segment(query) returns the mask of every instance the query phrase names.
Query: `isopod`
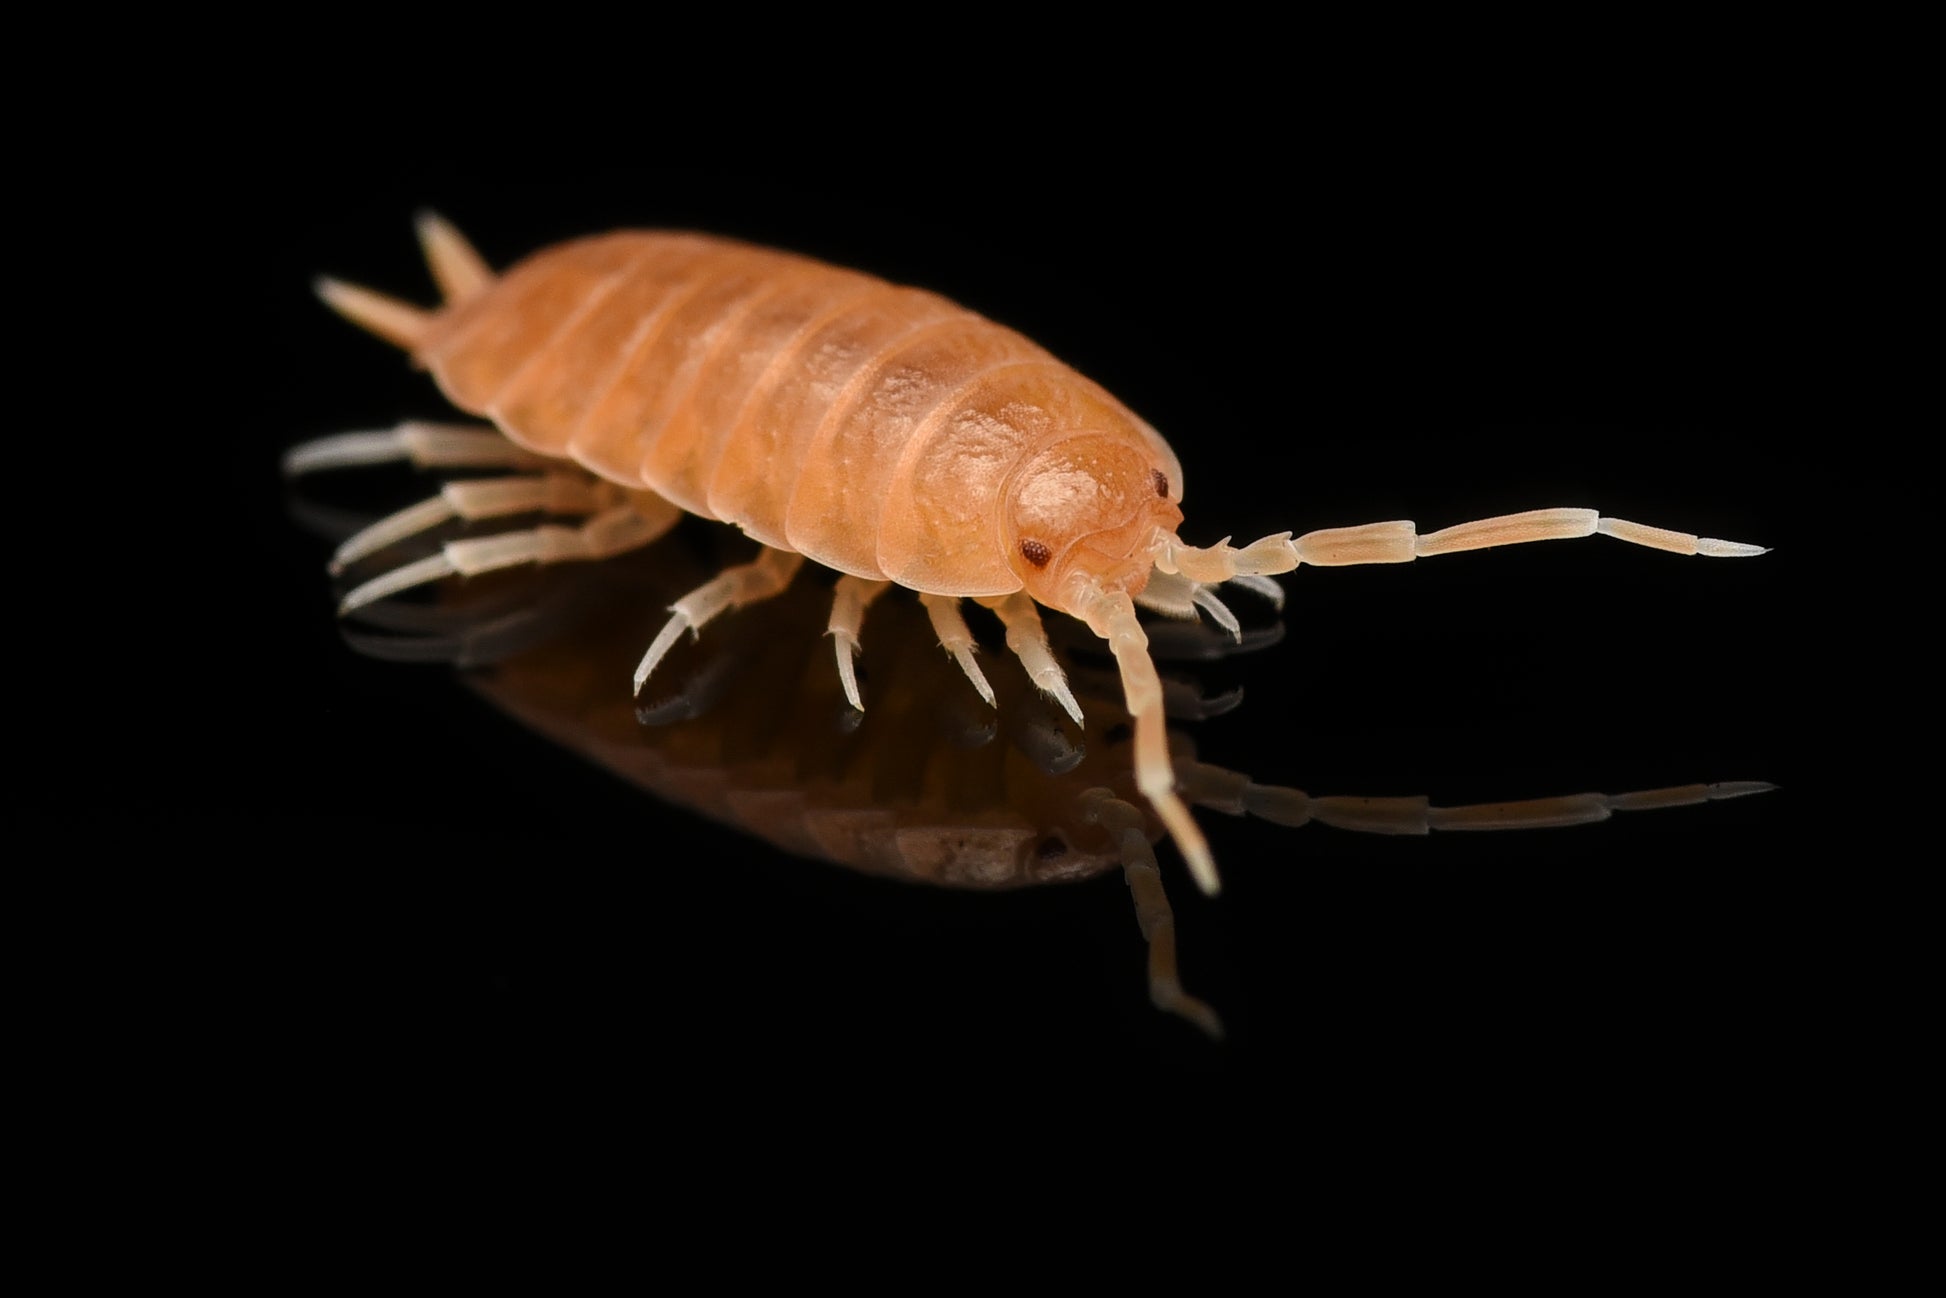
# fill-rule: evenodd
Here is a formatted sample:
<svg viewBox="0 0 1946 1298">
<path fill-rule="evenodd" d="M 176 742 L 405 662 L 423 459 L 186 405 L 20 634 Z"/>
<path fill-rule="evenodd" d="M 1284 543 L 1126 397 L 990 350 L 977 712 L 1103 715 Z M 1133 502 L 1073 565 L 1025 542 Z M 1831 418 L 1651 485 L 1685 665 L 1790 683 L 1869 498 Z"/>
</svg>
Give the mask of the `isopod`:
<svg viewBox="0 0 1946 1298">
<path fill-rule="evenodd" d="M 970 598 L 994 611 L 1031 679 L 1078 721 L 1080 710 L 1048 645 L 1037 605 L 1074 616 L 1109 644 L 1135 725 L 1135 779 L 1207 894 L 1219 889 L 1214 858 L 1177 790 L 1164 727 L 1161 685 L 1136 608 L 1238 625 L 1213 588 L 1227 582 L 1281 602 L 1273 576 L 1299 567 L 1389 563 L 1513 543 L 1600 535 L 1685 555 L 1751 557 L 1764 547 L 1685 534 L 1563 506 L 1489 518 L 1422 535 L 1410 520 L 1265 537 L 1246 546 L 1185 544 L 1181 466 L 1162 435 L 1108 393 L 1026 338 L 938 295 L 792 254 L 700 234 L 633 230 L 575 240 L 535 254 L 498 277 L 450 224 L 427 214 L 417 231 L 445 305 L 432 311 L 335 280 L 319 280 L 319 295 L 344 317 L 407 350 L 458 408 L 492 421 L 492 428 L 418 424 L 318 439 L 286 457 L 289 473 L 397 459 L 429 465 L 543 470 L 457 483 L 349 538 L 334 557 L 334 572 L 446 521 L 543 512 L 585 520 L 459 540 L 353 588 L 340 613 L 421 584 L 518 565 L 601 559 L 650 544 L 686 513 L 735 525 L 766 548 L 679 599 L 633 674 L 636 693 L 683 631 L 783 590 L 806 558 L 840 572 L 828 625 L 847 699 L 863 708 L 854 668 L 867 606 L 893 584 L 915 589 L 941 641 L 982 696 L 993 702 L 958 602 Z"/>
</svg>

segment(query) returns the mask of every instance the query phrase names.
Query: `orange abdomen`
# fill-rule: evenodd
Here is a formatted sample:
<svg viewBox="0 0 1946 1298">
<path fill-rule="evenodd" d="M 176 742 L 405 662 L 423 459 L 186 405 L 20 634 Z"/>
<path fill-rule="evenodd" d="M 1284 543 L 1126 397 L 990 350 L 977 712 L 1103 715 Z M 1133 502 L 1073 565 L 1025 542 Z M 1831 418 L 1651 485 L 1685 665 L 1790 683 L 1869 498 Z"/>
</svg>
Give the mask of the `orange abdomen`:
<svg viewBox="0 0 1946 1298">
<path fill-rule="evenodd" d="M 937 295 L 788 254 L 694 234 L 622 232 L 573 242 L 536 254 L 440 317 L 417 354 L 457 406 L 492 418 L 512 440 L 542 455 L 570 458 L 611 481 L 655 492 L 694 514 L 731 522 L 762 542 L 858 576 L 896 581 L 940 594 L 991 595 L 1018 590 L 996 522 L 1009 472 L 1043 442 L 1079 428 L 1122 429 L 1145 442 L 1155 435 L 1110 396 L 1023 337 Z"/>
</svg>

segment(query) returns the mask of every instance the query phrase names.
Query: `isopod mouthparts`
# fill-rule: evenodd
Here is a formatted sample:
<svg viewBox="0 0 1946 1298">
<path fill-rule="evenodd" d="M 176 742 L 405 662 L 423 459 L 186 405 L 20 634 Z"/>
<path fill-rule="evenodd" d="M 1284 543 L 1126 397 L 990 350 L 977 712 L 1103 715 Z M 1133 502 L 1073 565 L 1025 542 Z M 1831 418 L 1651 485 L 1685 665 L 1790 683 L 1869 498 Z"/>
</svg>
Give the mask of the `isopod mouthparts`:
<svg viewBox="0 0 1946 1298">
<path fill-rule="evenodd" d="M 1227 582 L 1280 599 L 1268 576 L 1299 567 L 1390 563 L 1499 545 L 1597 534 L 1681 554 L 1739 558 L 1763 548 L 1655 528 L 1577 508 L 1551 508 L 1481 520 L 1423 535 L 1405 521 L 1268 537 L 1241 548 L 1179 542 L 1181 466 L 1163 438 L 1115 398 L 1023 336 L 936 295 L 795 255 L 693 233 L 622 231 L 546 248 L 497 277 L 450 224 L 425 215 L 418 234 L 445 303 L 429 310 L 331 279 L 319 280 L 319 295 L 341 315 L 410 352 L 454 403 L 491 427 L 411 425 L 321 439 L 287 456 L 290 473 L 405 459 L 422 466 L 505 467 L 507 477 L 459 483 L 345 541 L 333 564 L 359 564 L 443 522 L 544 514 L 567 520 L 446 542 L 433 555 L 381 572 L 345 595 L 342 612 L 426 583 L 519 565 L 603 559 L 649 545 L 686 513 L 735 525 L 766 548 L 680 598 L 633 674 L 638 691 L 672 644 L 725 611 L 778 595 L 807 559 L 841 572 L 827 625 L 848 698 L 863 708 L 854 670 L 866 608 L 893 583 L 917 590 L 941 643 L 988 702 L 993 699 L 958 604 L 970 597 L 993 609 L 1035 684 L 1080 716 L 1042 626 L 1036 602 L 1075 615 L 1110 643 L 1136 730 L 1136 779 L 1207 893 L 1219 887 L 1213 859 L 1176 788 L 1164 730 L 1160 686 L 1135 607 L 1237 625 L 1211 587 Z"/>
</svg>

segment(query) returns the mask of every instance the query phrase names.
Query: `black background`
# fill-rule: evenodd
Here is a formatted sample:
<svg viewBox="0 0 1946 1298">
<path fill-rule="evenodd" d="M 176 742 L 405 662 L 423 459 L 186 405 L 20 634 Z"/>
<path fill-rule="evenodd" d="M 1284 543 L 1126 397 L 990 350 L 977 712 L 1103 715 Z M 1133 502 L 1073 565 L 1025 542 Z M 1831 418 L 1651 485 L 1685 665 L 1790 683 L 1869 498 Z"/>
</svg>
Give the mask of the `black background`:
<svg viewBox="0 0 1946 1298">
<path fill-rule="evenodd" d="M 1825 268 L 1804 256 L 1803 178 L 1774 143 L 1656 135 L 1401 139 L 1374 126 L 1230 140 L 1249 165 L 1126 163 L 1075 138 L 1044 146 L 957 139 L 945 164 L 853 157 L 827 167 L 725 147 L 711 166 L 668 163 L 621 127 L 555 145 L 547 125 L 468 141 L 328 116 L 262 145 L 211 146 L 217 173 L 186 199 L 208 234 L 194 304 L 227 321 L 219 365 L 226 397 L 198 469 L 218 488 L 204 515 L 231 546 L 226 595 L 206 609 L 195 727 L 226 755 L 194 773 L 207 796 L 172 822 L 209 860 L 192 885 L 225 920 L 220 976 L 240 1033 L 269 1041 L 273 1068 L 382 1106 L 406 1078 L 436 1077 L 439 1094 L 516 1112 L 654 1087 L 700 1105 L 722 1092 L 801 1096 L 809 1085 L 961 1113 L 1003 1103 L 1067 1112 L 1113 1090 L 1139 1091 L 1167 1124 L 1190 1095 L 1273 1096 L 1248 1112 L 1353 1128 L 1389 1115 L 1580 1120 L 1598 1112 L 1618 1140 L 1710 1114 L 1734 1134 L 1763 1078 L 1789 1063 L 1819 975 L 1794 923 L 1802 884 L 1780 864 L 1810 792 L 1792 779 L 1801 660 L 1786 592 L 1803 589 L 1799 431 L 1817 420 Z M 339 640 L 322 544 L 290 519 L 277 456 L 298 440 L 444 411 L 427 378 L 317 304 L 308 283 L 319 272 L 430 301 L 409 220 L 423 206 L 452 218 L 497 267 L 552 241 L 619 226 L 689 227 L 772 244 L 940 291 L 1030 335 L 1117 394 L 1169 436 L 1184 465 L 1191 541 L 1412 517 L 1424 528 L 1554 503 L 1780 548 L 1756 561 L 1681 559 L 1600 539 L 1289 578 L 1286 642 L 1221 672 L 1248 695 L 1239 711 L 1198 729 L 1205 759 L 1316 793 L 1427 794 L 1438 804 L 1731 780 L 1776 781 L 1770 795 L 1548 832 L 1394 840 L 1203 817 L 1228 887 L 1202 899 L 1164 846 L 1185 978 L 1231 1025 L 1219 1046 L 1147 1006 L 1141 940 L 1119 879 L 1002 898 L 928 892 L 787 858 L 627 787 L 501 718 L 440 669 L 366 661 Z"/>
</svg>

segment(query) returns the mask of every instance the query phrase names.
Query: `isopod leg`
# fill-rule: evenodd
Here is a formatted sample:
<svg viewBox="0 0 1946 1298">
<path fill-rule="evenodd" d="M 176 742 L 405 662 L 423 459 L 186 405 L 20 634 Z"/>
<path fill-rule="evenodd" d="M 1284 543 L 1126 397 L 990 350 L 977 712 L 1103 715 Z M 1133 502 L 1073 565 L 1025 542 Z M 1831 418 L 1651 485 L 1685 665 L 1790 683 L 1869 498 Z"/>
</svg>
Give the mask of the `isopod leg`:
<svg viewBox="0 0 1946 1298">
<path fill-rule="evenodd" d="M 920 597 L 943 647 L 950 653 L 984 700 L 990 706 L 997 706 L 994 693 L 973 656 L 976 643 L 960 612 L 958 597 L 922 593 Z"/>
<path fill-rule="evenodd" d="M 1138 606 L 1171 618 L 1193 621 L 1197 618 L 1197 609 L 1202 609 L 1236 641 L 1242 641 L 1240 625 L 1234 614 L 1208 586 L 1178 574 L 1159 571 L 1153 571 L 1142 593 L 1133 598 Z"/>
<path fill-rule="evenodd" d="M 418 467 L 529 468 L 545 465 L 548 461 L 519 447 L 491 427 L 411 421 L 387 430 L 351 432 L 318 438 L 293 447 L 283 458 L 282 467 L 286 477 L 324 470 L 408 461 Z"/>
<path fill-rule="evenodd" d="M 1220 882 L 1208 843 L 1175 788 L 1175 776 L 1169 751 L 1161 681 L 1147 650 L 1147 640 L 1128 594 L 1096 592 L 1073 611 L 1107 641 L 1120 671 L 1126 707 L 1135 725 L 1135 775 L 1138 788 L 1164 824 L 1201 889 L 1212 897 L 1220 891 Z"/>
<path fill-rule="evenodd" d="M 1059 703 L 1077 725 L 1083 724 L 1083 716 L 1062 669 L 1052 654 L 1046 634 L 1033 599 L 1023 591 L 982 603 L 993 610 L 1005 628 L 1007 645 L 1016 655 L 1036 685 Z"/>
<path fill-rule="evenodd" d="M 1677 554 L 1710 557 L 1748 557 L 1766 553 L 1766 547 L 1699 536 L 1601 516 L 1595 510 L 1563 507 L 1530 511 L 1464 523 L 1422 536 L 1413 522 L 1404 520 L 1314 531 L 1293 540 L 1288 532 L 1269 536 L 1239 550 L 1223 542 L 1202 549 L 1169 542 L 1158 556 L 1157 567 L 1208 583 L 1289 571 L 1301 564 L 1332 566 L 1410 562 L 1419 558 L 1512 544 L 1600 535 Z"/>
<path fill-rule="evenodd" d="M 633 675 L 633 689 L 638 694 L 649 675 L 685 630 L 699 631 L 706 624 L 723 611 L 774 596 L 784 590 L 803 562 L 803 556 L 795 552 L 766 548 L 754 561 L 731 568 L 678 600 L 671 608 L 672 617 L 652 643 Z"/>
<path fill-rule="evenodd" d="M 1197 620 L 1197 612 L 1193 597 L 1199 585 L 1178 573 L 1164 572 L 1159 569 L 1151 572 L 1149 580 L 1140 594 L 1133 597 L 1137 606 L 1165 617 L 1188 621 Z"/>
<path fill-rule="evenodd" d="M 862 711 L 863 707 L 855 673 L 854 661 L 859 649 L 862 620 L 868 608 L 892 583 L 885 581 L 874 581 L 848 574 L 841 577 L 836 585 L 827 634 L 833 638 L 838 672 L 848 701 L 854 709 Z"/>
<path fill-rule="evenodd" d="M 557 472 L 544 475 L 447 482 L 438 495 L 383 518 L 346 540 L 334 554 L 329 570 L 335 575 L 355 561 L 454 518 L 476 520 L 537 512 L 561 515 L 587 515 L 617 503 L 619 489 L 583 474 Z"/>
<path fill-rule="evenodd" d="M 1275 609 L 1282 610 L 1285 600 L 1285 594 L 1282 586 L 1271 577 L 1251 574 L 1244 574 L 1231 579 L 1230 584 L 1250 592 L 1270 602 Z"/>
<path fill-rule="evenodd" d="M 446 543 L 438 553 L 374 578 L 351 591 L 340 604 L 340 615 L 396 593 L 454 575 L 473 575 L 518 565 L 604 559 L 652 543 L 682 516 L 674 506 L 647 497 L 603 511 L 578 528 L 553 525 Z"/>
</svg>

